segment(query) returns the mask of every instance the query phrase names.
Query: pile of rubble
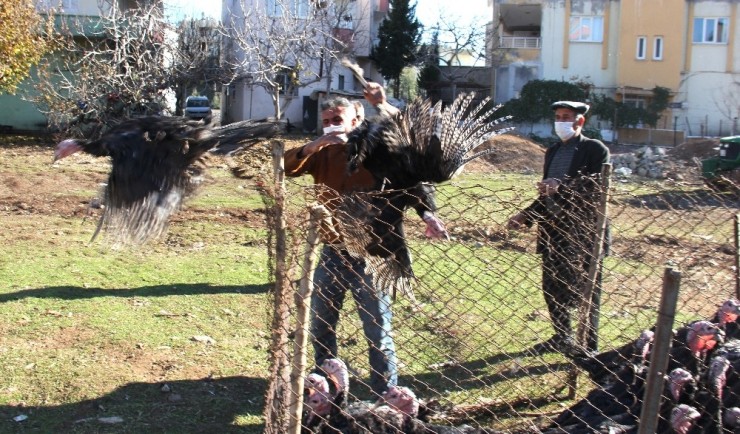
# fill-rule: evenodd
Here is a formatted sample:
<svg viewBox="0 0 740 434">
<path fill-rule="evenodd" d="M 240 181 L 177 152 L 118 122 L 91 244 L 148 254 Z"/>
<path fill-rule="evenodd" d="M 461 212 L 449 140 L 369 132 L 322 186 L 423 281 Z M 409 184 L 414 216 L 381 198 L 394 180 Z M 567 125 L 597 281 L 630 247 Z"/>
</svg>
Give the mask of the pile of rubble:
<svg viewBox="0 0 740 434">
<path fill-rule="evenodd" d="M 677 169 L 678 164 L 666 154 L 666 148 L 656 147 L 644 146 L 631 153 L 615 154 L 611 158 L 614 173 L 619 176 L 626 176 L 635 175 L 655 179 L 665 179 L 669 177 L 674 178 L 678 176 Z"/>
</svg>

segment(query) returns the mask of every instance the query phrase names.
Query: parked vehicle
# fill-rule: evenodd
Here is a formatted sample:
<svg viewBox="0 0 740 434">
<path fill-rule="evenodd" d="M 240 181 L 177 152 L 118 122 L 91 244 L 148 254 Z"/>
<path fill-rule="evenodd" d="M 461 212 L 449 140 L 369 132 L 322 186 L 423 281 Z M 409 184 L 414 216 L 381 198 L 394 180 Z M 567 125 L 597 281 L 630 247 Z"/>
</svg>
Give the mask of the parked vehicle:
<svg viewBox="0 0 740 434">
<path fill-rule="evenodd" d="M 189 118 L 196 119 L 201 119 L 206 117 L 211 116 L 211 111 L 210 102 L 207 97 L 203 96 L 190 96 L 186 98 L 184 111 L 184 115 Z"/>
<path fill-rule="evenodd" d="M 701 161 L 702 175 L 706 183 L 712 187 L 722 189 L 726 189 L 734 184 L 736 186 L 740 185 L 740 136 L 732 136 L 720 139 L 720 143 L 718 155 Z"/>
</svg>

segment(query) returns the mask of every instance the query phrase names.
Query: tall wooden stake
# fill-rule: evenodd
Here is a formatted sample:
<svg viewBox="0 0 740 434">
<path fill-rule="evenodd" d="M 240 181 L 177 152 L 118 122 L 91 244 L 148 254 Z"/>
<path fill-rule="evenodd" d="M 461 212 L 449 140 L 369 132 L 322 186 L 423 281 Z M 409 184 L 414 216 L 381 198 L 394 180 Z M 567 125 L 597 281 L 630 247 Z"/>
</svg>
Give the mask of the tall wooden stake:
<svg viewBox="0 0 740 434">
<path fill-rule="evenodd" d="M 293 434 L 300 434 L 301 427 L 303 403 L 304 375 L 307 363 L 307 347 L 309 332 L 309 324 L 310 302 L 313 289 L 313 276 L 316 264 L 316 259 L 319 249 L 319 230 L 320 222 L 328 212 L 323 205 L 313 205 L 310 210 L 310 219 L 305 253 L 303 261 L 303 274 L 300 281 L 299 291 L 295 294 L 296 314 L 296 330 L 293 355 L 291 378 L 291 389 L 289 415 L 290 419 L 288 433 Z"/>
<path fill-rule="evenodd" d="M 599 315 L 599 306 L 593 306 L 592 302 L 598 275 L 601 271 L 604 242 L 608 218 L 608 204 L 611 181 L 612 165 L 606 162 L 602 167 L 601 178 L 601 194 L 599 203 L 597 207 L 597 218 L 587 278 L 583 290 L 583 296 L 578 311 L 578 325 L 576 337 L 576 343 L 581 348 L 587 348 L 588 332 L 592 328 L 590 319 L 592 315 Z M 575 398 L 577 389 L 578 369 L 574 366 L 568 375 L 568 399 Z"/>
<path fill-rule="evenodd" d="M 265 420 L 265 434 L 281 434 L 286 432 L 288 421 L 286 407 L 288 401 L 290 378 L 290 369 L 287 352 L 288 344 L 288 332 L 290 325 L 288 292 L 290 285 L 286 271 L 286 226 L 284 218 L 285 193 L 283 156 L 284 150 L 284 142 L 272 141 L 272 150 L 274 177 L 274 190 L 275 200 L 272 210 L 272 226 L 276 230 L 275 243 L 275 267 L 274 306 L 270 354 L 270 380 L 266 397 Z"/>
<path fill-rule="evenodd" d="M 646 388 L 643 399 L 639 425 L 638 434 L 654 434 L 656 431 L 665 376 L 668 365 L 670 348 L 673 337 L 673 326 L 680 285 L 681 274 L 671 267 L 665 269 L 661 299 L 653 345 L 650 360 L 650 366 L 645 382 Z"/>
</svg>

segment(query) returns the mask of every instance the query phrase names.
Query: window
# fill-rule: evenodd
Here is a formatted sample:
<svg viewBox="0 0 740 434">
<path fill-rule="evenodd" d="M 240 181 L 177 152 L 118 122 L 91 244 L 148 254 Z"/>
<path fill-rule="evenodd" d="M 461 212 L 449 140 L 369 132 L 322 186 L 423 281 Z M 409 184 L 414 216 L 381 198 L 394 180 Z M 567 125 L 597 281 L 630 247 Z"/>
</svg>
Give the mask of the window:
<svg viewBox="0 0 740 434">
<path fill-rule="evenodd" d="M 728 18 L 694 18 L 693 43 L 709 43 L 726 44 L 728 41 L 728 30 L 729 22 Z"/>
<path fill-rule="evenodd" d="M 73 14 L 78 12 L 78 0 L 39 0 L 37 3 L 37 10 L 41 12 L 48 12 L 52 10 L 56 10 L 61 9 L 62 12 L 68 14 Z"/>
<path fill-rule="evenodd" d="M 657 36 L 654 38 L 653 51 L 653 60 L 662 60 L 663 58 L 663 37 L 661 36 Z"/>
<path fill-rule="evenodd" d="M 266 0 L 266 7 L 268 16 L 273 17 L 280 17 L 284 15 L 299 17 L 307 17 L 309 10 L 309 0 Z"/>
<path fill-rule="evenodd" d="M 277 74 L 275 80 L 277 86 L 279 86 L 279 94 L 284 95 L 296 95 L 297 89 L 293 84 L 293 80 L 295 77 L 295 73 L 294 69 L 290 68 L 283 68 L 283 71 Z"/>
<path fill-rule="evenodd" d="M 603 17 L 597 16 L 574 16 L 570 18 L 569 41 L 585 42 L 603 42 Z"/>
<path fill-rule="evenodd" d="M 646 57 L 646 48 L 647 38 L 644 36 L 640 36 L 637 38 L 636 57 L 639 60 L 644 60 Z"/>
<path fill-rule="evenodd" d="M 645 98 L 641 97 L 631 96 L 633 97 L 625 96 L 623 100 L 623 104 L 630 107 L 637 108 L 646 108 L 647 104 Z"/>
<path fill-rule="evenodd" d="M 343 75 L 339 75 L 338 78 L 338 90 L 344 90 L 345 88 L 345 76 Z"/>
</svg>

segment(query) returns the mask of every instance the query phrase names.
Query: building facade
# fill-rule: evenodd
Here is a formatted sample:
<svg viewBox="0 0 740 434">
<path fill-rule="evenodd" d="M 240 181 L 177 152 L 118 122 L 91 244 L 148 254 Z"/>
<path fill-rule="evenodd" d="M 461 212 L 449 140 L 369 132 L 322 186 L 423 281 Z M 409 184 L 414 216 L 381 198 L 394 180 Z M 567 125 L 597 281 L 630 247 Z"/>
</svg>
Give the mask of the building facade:
<svg viewBox="0 0 740 434">
<path fill-rule="evenodd" d="M 670 90 L 670 107 L 658 122 L 657 128 L 682 130 L 689 135 L 719 136 L 739 133 L 740 99 L 740 54 L 736 49 L 740 43 L 738 8 L 739 0 L 730 0 L 492 0 L 495 23 L 499 23 L 493 38 L 496 78 L 496 100 L 502 102 L 518 96 L 518 92 L 527 81 L 534 79 L 590 82 L 594 92 L 614 98 L 618 102 L 643 107 L 649 103 L 656 85 Z"/>
<path fill-rule="evenodd" d="M 44 16 L 54 12 L 54 18 L 57 29 L 62 29 L 74 38 L 94 40 L 105 37 L 100 27 L 100 18 L 111 14 L 136 8 L 143 4 L 161 4 L 161 0 L 112 0 L 108 1 L 92 0 L 36 0 L 36 10 Z M 22 82 L 16 94 L 12 95 L 7 94 L 0 95 L 0 106 L 4 107 L 0 118 L 0 125 L 9 126 L 12 130 L 37 132 L 47 130 L 47 118 L 29 101 L 23 96 L 35 93 L 33 78 L 34 68 L 30 77 Z"/>
<path fill-rule="evenodd" d="M 362 99 L 362 87 L 349 70 L 340 64 L 339 59 L 344 56 L 354 60 L 364 70 L 364 77 L 368 80 L 383 82 L 382 76 L 370 60 L 371 47 L 376 43 L 379 25 L 388 14 L 389 0 L 346 0 L 333 2 L 310 0 L 224 0 L 222 8 L 222 21 L 231 31 L 225 42 L 224 52 L 243 65 L 237 73 L 238 78 L 224 88 L 222 95 L 222 118 L 224 122 L 274 117 L 276 112 L 274 95 L 260 81 L 273 79 L 280 84 L 280 116 L 308 132 L 315 131 L 318 124 L 318 108 L 322 99 L 331 94 Z M 261 79 L 255 79 L 251 71 L 259 68 L 253 61 L 250 66 L 245 58 L 254 54 L 247 54 L 234 39 L 249 37 L 243 26 L 253 26 L 259 29 L 258 25 L 248 20 L 256 18 L 284 26 L 286 19 L 300 21 L 289 24 L 302 31 L 302 26 L 321 26 L 314 32 L 316 40 L 304 43 L 312 43 L 324 53 L 318 56 L 284 55 L 276 52 L 282 48 L 276 47 L 275 57 L 284 58 L 284 71 L 274 72 L 272 77 L 263 75 Z M 329 18 L 317 23 L 317 15 Z"/>
</svg>

